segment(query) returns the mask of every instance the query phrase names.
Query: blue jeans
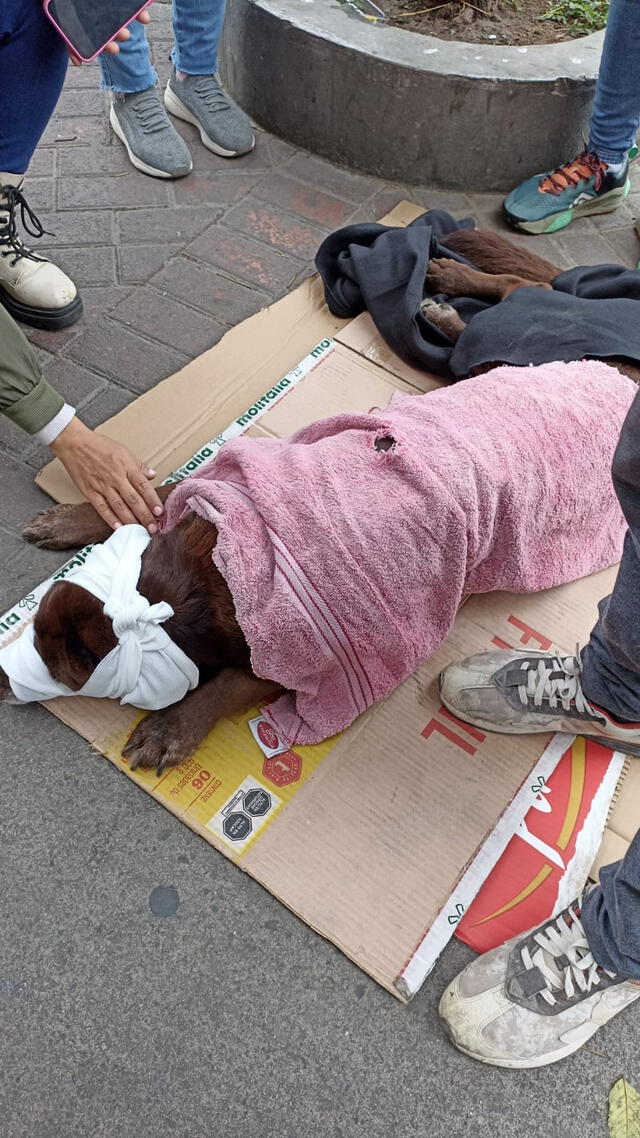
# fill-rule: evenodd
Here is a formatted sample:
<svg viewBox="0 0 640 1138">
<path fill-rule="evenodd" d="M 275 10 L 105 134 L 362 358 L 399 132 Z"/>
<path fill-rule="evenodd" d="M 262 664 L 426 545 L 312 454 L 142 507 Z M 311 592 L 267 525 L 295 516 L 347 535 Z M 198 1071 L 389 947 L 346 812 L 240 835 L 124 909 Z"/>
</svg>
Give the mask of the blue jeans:
<svg viewBox="0 0 640 1138">
<path fill-rule="evenodd" d="M 605 162 L 622 163 L 631 147 L 635 145 L 640 119 L 640 5 L 637 0 L 611 0 L 591 123 L 588 149 L 593 151 Z"/>
<path fill-rule="evenodd" d="M 66 75 L 68 57 L 63 41 L 44 14 L 40 0 L 0 0 L 0 172 L 21 174 L 26 171 L 34 151 L 57 103 Z"/>
<path fill-rule="evenodd" d="M 174 0 L 172 9 L 174 40 L 172 60 L 176 69 L 190 75 L 212 75 L 217 69 L 217 51 L 225 14 L 225 0 Z M 100 61 L 102 78 L 101 87 L 121 93 L 131 93 L 147 89 L 157 83 L 157 75 L 151 61 L 149 45 L 142 25 L 136 22 L 130 25 L 131 39 L 120 47 L 120 53 L 116 56 L 102 56 Z"/>
</svg>

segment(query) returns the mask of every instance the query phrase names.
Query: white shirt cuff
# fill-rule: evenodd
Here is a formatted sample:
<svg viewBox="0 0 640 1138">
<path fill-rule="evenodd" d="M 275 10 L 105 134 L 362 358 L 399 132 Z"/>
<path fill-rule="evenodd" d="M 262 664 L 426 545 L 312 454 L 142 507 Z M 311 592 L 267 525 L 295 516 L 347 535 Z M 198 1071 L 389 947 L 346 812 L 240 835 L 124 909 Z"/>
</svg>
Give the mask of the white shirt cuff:
<svg viewBox="0 0 640 1138">
<path fill-rule="evenodd" d="M 65 403 L 61 409 L 48 424 L 36 433 L 35 438 L 41 443 L 49 446 L 68 425 L 76 414 L 75 408 Z"/>
</svg>

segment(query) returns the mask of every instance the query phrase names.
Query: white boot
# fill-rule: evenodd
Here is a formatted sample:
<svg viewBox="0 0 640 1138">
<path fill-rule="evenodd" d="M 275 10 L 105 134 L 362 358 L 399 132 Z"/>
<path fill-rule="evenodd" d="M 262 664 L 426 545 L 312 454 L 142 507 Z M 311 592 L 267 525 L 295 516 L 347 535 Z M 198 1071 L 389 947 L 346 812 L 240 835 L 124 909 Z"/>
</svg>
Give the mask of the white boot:
<svg viewBox="0 0 640 1138">
<path fill-rule="evenodd" d="M 73 283 L 65 273 L 47 259 L 37 255 L 24 245 L 17 231 L 17 213 L 28 235 L 38 238 L 45 232 L 39 220 L 30 208 L 22 193 L 23 176 L 0 171 L 0 301 L 15 319 L 37 328 L 55 330 L 73 324 L 82 313 L 82 302 Z"/>
</svg>

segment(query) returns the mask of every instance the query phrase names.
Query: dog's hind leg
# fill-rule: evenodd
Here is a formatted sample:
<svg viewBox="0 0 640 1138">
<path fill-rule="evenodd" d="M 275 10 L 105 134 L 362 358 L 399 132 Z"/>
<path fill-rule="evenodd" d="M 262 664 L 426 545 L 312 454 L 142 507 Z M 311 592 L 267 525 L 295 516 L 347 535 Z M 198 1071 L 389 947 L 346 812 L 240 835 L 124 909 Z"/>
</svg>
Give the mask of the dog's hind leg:
<svg viewBox="0 0 640 1138">
<path fill-rule="evenodd" d="M 456 231 L 440 239 L 440 244 L 463 256 L 478 269 L 493 275 L 512 274 L 536 283 L 551 283 L 562 270 L 548 261 L 494 232 L 480 229 L 465 229 Z"/>
<path fill-rule="evenodd" d="M 502 301 L 518 288 L 525 287 L 536 287 L 549 290 L 551 286 L 548 282 L 534 281 L 510 273 L 494 274 L 483 272 L 449 258 L 437 258 L 429 261 L 426 277 L 427 287 L 432 294 L 442 294 L 452 297 L 473 297 L 494 302 Z"/>
<path fill-rule="evenodd" d="M 467 326 L 453 307 L 445 303 L 439 303 L 427 296 L 421 305 L 422 312 L 427 319 L 455 342 Z"/>
</svg>

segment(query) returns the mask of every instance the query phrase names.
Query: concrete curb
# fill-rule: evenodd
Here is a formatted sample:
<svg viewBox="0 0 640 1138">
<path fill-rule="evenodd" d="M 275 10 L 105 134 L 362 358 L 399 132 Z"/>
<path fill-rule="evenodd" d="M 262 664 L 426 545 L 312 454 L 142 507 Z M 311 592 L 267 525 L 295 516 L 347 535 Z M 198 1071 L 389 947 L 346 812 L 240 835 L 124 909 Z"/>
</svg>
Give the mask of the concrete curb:
<svg viewBox="0 0 640 1138">
<path fill-rule="evenodd" d="M 230 90 L 257 122 L 285 139 L 339 163 L 386 178 L 456 190 L 508 190 L 525 176 L 556 165 L 579 150 L 587 127 L 604 33 L 552 45 L 513 47 L 450 42 L 368 22 L 333 0 L 230 0 L 221 55 L 223 75 Z"/>
</svg>

